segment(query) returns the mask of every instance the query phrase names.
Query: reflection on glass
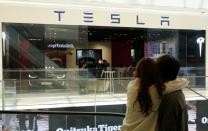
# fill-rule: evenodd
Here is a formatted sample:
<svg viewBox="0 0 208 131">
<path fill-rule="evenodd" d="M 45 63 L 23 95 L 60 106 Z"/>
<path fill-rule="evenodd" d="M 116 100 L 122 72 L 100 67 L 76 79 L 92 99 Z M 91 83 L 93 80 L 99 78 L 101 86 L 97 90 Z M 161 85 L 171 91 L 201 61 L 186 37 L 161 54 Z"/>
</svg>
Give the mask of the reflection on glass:
<svg viewBox="0 0 208 131">
<path fill-rule="evenodd" d="M 103 86 L 102 88 L 104 88 L 108 82 L 104 82 L 110 78 L 111 83 L 115 83 L 110 85 L 115 88 L 115 93 L 124 92 L 126 91 L 126 83 L 131 80 L 136 62 L 143 57 L 157 57 L 164 54 L 169 54 L 174 56 L 179 59 L 181 66 L 180 76 L 194 76 L 191 80 L 194 86 L 194 87 L 205 88 L 205 41 L 202 42 L 201 38 L 205 38 L 205 31 L 201 30 L 184 30 L 162 29 L 150 29 L 134 28 L 112 27 L 85 26 L 63 25 L 24 24 L 12 23 L 3 23 L 3 31 L 6 35 L 4 42 L 5 56 L 3 57 L 4 79 L 17 79 L 21 81 L 17 83 L 17 92 L 20 92 L 34 90 L 50 90 L 59 89 L 83 94 L 80 88 L 82 84 L 87 87 L 84 92 L 90 93 L 94 93 L 91 89 L 95 88 L 90 83 L 95 80 Z M 104 75 L 106 71 L 110 71 L 114 72 L 112 76 Z M 84 85 L 81 81 L 87 81 Z"/>
</svg>

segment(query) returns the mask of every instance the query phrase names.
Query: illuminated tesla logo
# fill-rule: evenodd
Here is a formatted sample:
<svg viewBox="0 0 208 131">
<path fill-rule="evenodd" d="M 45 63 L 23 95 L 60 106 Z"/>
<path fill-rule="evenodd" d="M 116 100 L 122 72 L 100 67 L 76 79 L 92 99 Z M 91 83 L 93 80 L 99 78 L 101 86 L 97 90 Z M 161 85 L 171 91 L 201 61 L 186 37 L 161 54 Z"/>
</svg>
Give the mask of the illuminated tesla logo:
<svg viewBox="0 0 208 131">
<path fill-rule="evenodd" d="M 199 39 L 198 37 L 196 41 L 199 46 L 199 50 L 200 56 L 201 57 L 202 48 L 202 44 L 206 43 L 205 42 L 205 38 L 203 37 L 199 37 Z"/>
</svg>

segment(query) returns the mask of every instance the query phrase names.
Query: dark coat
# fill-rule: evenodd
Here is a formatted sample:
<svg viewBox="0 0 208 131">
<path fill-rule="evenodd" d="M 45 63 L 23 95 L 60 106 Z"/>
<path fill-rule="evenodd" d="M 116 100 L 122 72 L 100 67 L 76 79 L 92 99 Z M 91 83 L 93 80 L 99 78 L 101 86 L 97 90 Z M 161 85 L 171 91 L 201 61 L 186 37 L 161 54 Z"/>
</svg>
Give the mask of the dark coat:
<svg viewBox="0 0 208 131">
<path fill-rule="evenodd" d="M 162 99 L 159 109 L 158 120 L 158 131 L 188 131 L 188 123 L 187 125 L 188 120 L 187 109 L 185 99 L 185 97 L 182 91 L 180 90 L 178 90 L 165 95 L 164 96 Z"/>
</svg>

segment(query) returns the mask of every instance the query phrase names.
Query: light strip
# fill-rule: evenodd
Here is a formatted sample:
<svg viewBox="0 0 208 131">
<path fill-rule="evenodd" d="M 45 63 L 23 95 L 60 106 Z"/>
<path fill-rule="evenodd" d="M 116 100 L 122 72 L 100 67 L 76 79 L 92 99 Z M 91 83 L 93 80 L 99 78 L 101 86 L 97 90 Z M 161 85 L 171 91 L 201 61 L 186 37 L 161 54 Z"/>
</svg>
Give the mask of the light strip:
<svg viewBox="0 0 208 131">
<path fill-rule="evenodd" d="M 188 97 L 185 98 L 187 102 L 188 101 L 194 101 L 201 100 L 205 100 L 205 98 L 198 96 L 200 97 L 190 97 L 186 98 Z"/>
<path fill-rule="evenodd" d="M 93 106 L 91 107 L 97 106 L 112 105 L 121 105 L 126 104 L 126 101 L 117 101 L 109 102 L 111 101 L 108 101 L 104 102 L 95 102 L 79 103 L 62 103 L 46 104 L 48 103 L 42 104 L 26 105 L 18 105 L 14 107 L 5 107 L 6 110 L 17 109 L 17 110 L 30 109 L 35 109 L 39 108 L 37 109 L 53 108 L 57 108 L 72 107 L 78 107 Z"/>
</svg>

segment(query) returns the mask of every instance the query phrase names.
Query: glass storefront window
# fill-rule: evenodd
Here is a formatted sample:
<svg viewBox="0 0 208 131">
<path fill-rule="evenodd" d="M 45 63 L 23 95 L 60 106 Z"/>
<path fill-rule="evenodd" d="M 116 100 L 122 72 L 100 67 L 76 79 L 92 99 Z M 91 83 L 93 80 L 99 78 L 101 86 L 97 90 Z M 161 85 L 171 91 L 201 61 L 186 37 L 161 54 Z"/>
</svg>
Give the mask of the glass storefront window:
<svg viewBox="0 0 208 131">
<path fill-rule="evenodd" d="M 145 44 L 145 56 L 150 57 L 157 57 L 164 54 L 169 54 L 176 57 L 179 60 L 181 65 L 181 69 L 179 75 L 182 76 L 188 76 L 194 88 L 205 88 L 205 31 L 201 30 L 174 30 L 168 29 L 170 30 L 158 29 L 149 29 L 147 32 L 147 41 Z"/>
<path fill-rule="evenodd" d="M 70 90 L 73 89 L 80 93 L 86 93 L 93 92 L 93 87 L 94 81 L 99 80 L 107 79 L 110 81 L 102 81 L 96 83 L 103 86 L 95 91 L 106 92 L 125 92 L 128 81 L 131 79 L 136 62 L 143 57 L 157 57 L 163 54 L 169 54 L 174 56 L 179 59 L 181 66 L 180 76 L 192 76 L 194 77 L 192 81 L 196 87 L 205 88 L 205 30 L 199 30 L 153 29 L 115 27 L 87 26 L 61 25 L 25 24 L 15 23 L 3 23 L 3 32 L 6 36 L 3 40 L 3 57 L 4 79 L 16 79 L 20 81 L 16 92 L 23 90 L 31 90 L 30 86 L 35 86 L 35 90 L 44 87 L 45 90 L 52 89 L 66 89 L 70 86 Z M 87 89 L 81 88 L 87 86 L 92 86 Z M 77 79 L 80 81 L 75 82 Z"/>
</svg>

